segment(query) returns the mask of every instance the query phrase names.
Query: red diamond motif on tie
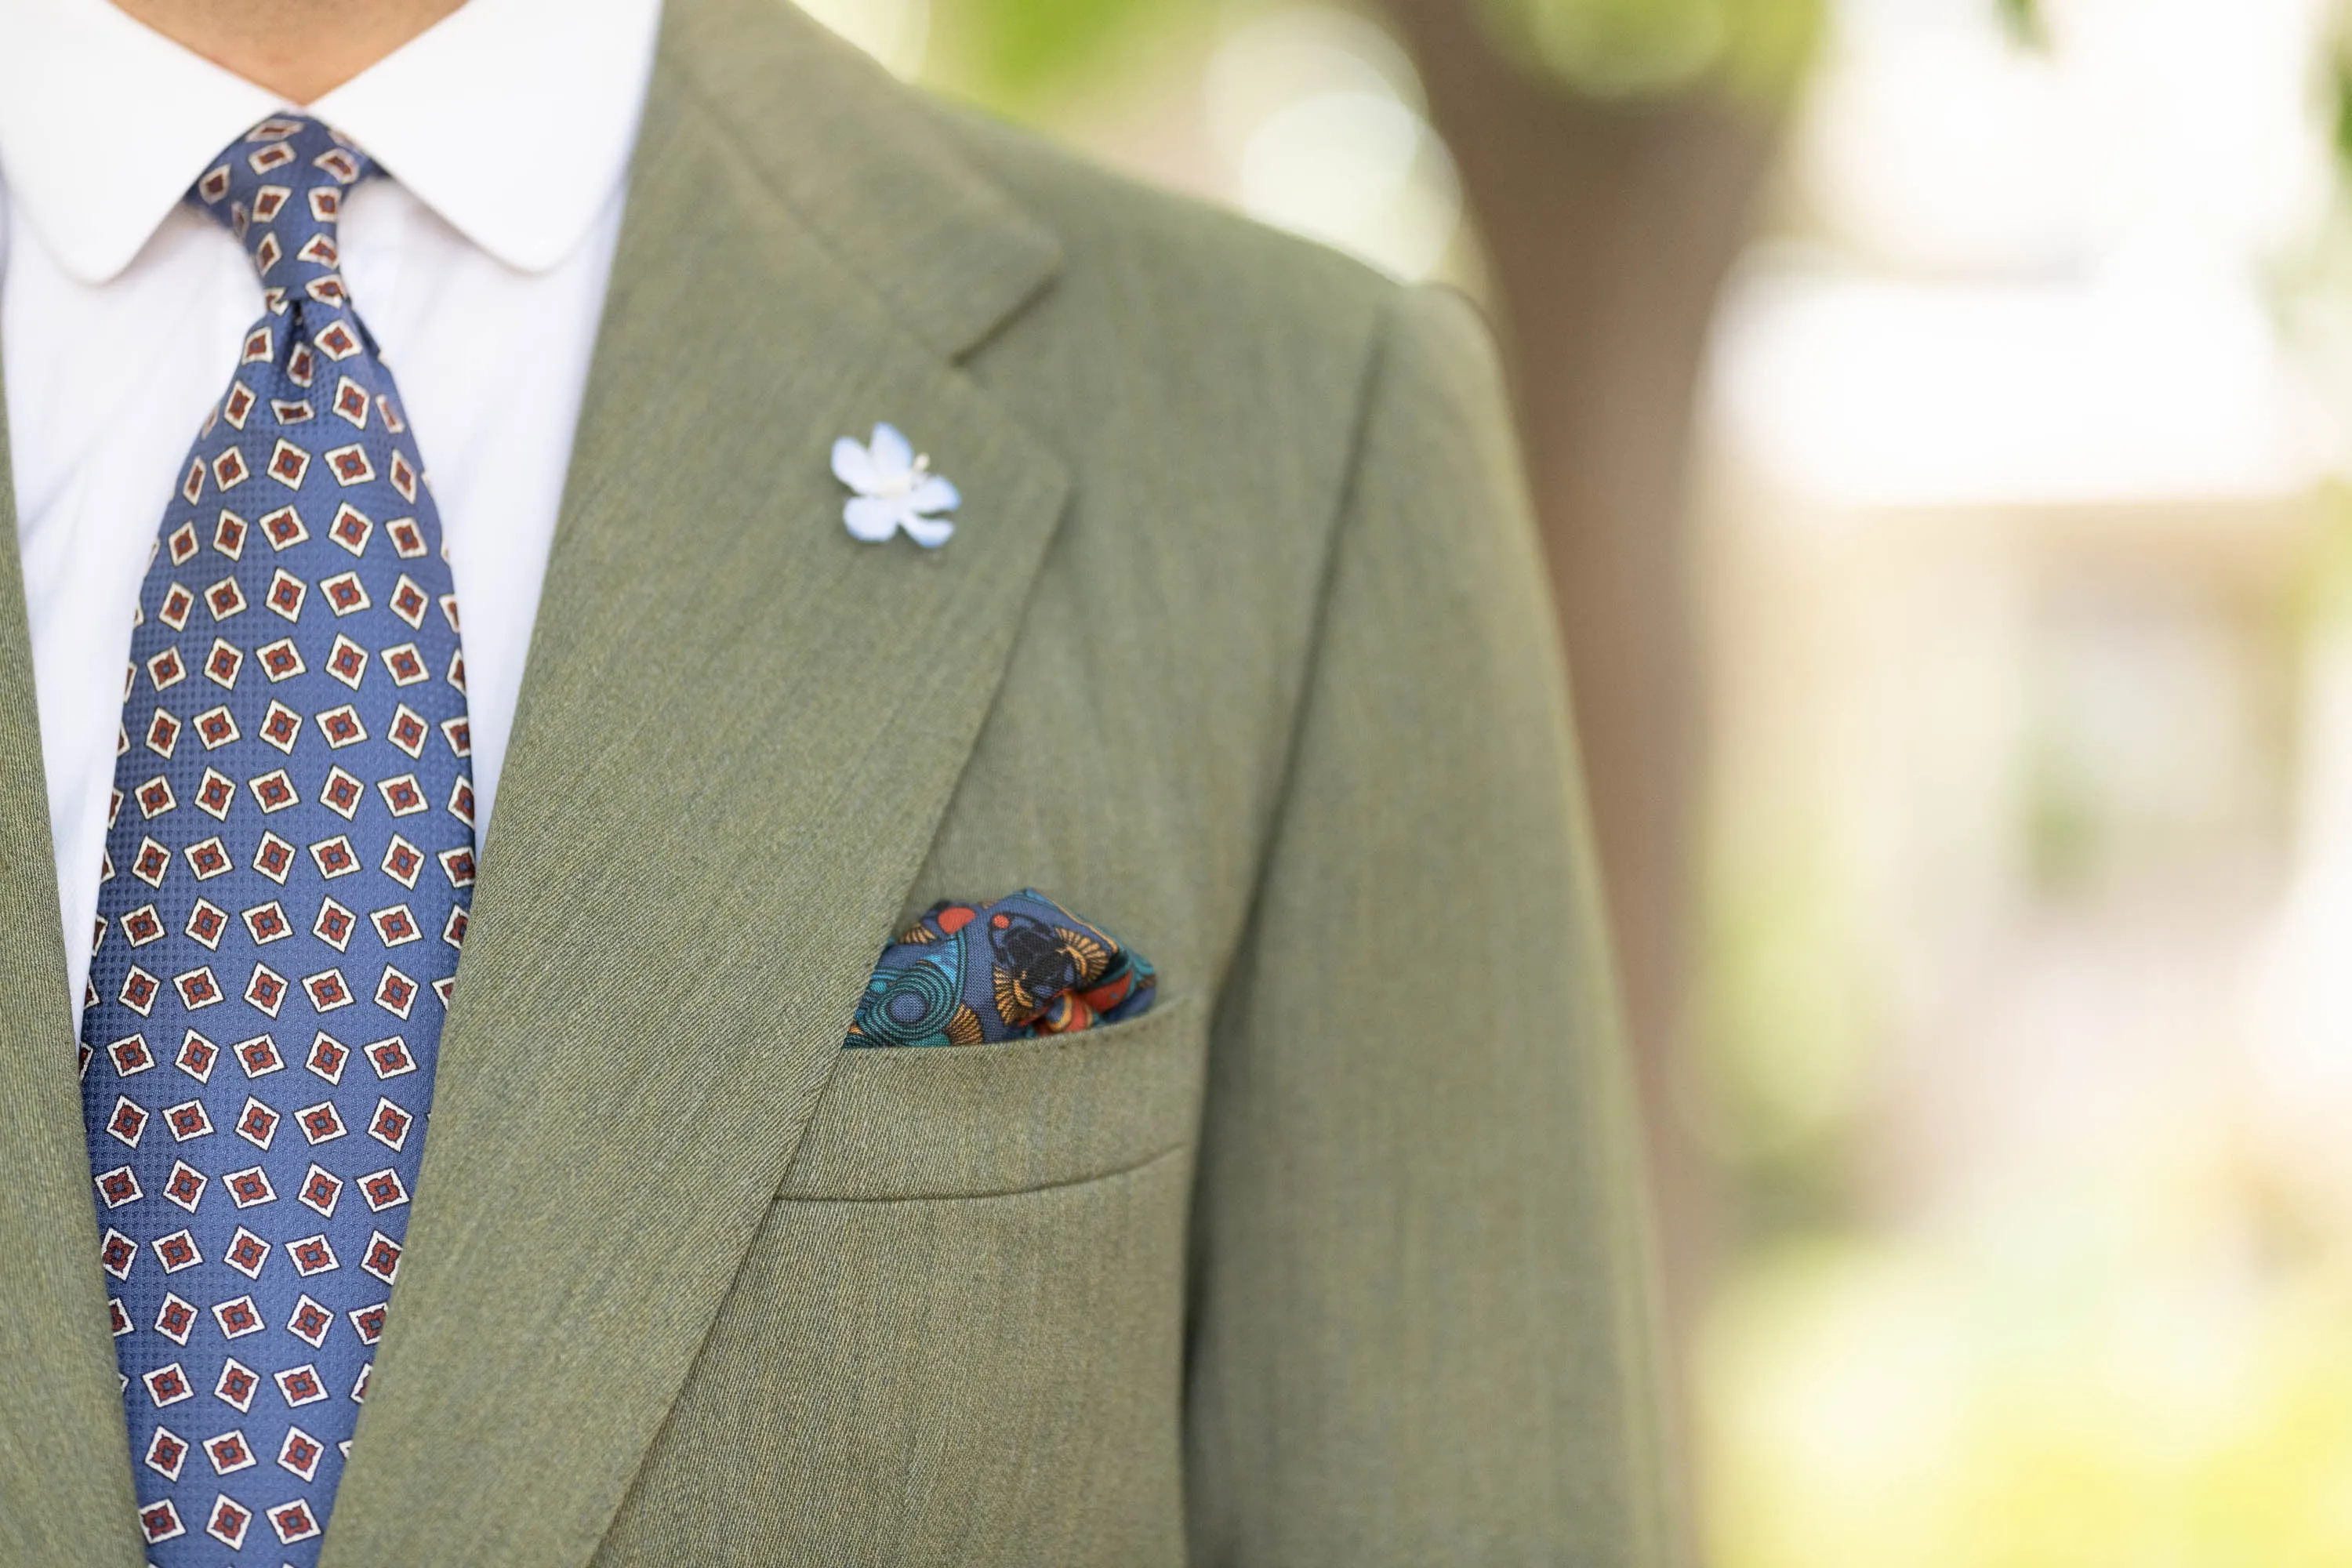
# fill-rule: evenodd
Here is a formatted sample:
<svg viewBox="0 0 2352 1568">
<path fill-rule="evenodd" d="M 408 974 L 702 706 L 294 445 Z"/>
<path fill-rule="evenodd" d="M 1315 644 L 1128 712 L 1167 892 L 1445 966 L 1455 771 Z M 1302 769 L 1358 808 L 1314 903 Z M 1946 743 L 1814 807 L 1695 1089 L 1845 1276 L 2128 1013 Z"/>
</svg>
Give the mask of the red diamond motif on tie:
<svg viewBox="0 0 2352 1568">
<path fill-rule="evenodd" d="M 133 629 L 106 864 L 128 872 L 102 882 L 80 1067 L 109 1323 L 124 1378 L 142 1539 L 157 1568 L 221 1561 L 224 1551 L 310 1568 L 331 1528 L 335 1490 L 388 1314 L 421 1157 L 442 1016 L 457 970 L 474 868 L 474 810 L 455 596 L 432 495 L 398 395 L 339 272 L 341 193 L 375 172 L 366 156 L 312 119 L 288 115 L 257 124 L 199 177 L 187 200 L 240 241 L 263 281 L 265 305 L 165 506 Z"/>
</svg>

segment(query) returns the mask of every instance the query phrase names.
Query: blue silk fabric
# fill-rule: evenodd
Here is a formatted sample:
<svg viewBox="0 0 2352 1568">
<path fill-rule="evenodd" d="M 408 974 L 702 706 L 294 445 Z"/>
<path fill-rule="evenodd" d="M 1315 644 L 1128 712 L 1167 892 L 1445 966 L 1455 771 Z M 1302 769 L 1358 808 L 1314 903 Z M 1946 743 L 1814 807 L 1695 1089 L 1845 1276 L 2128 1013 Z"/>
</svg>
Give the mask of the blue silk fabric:
<svg viewBox="0 0 2352 1568">
<path fill-rule="evenodd" d="M 315 1563 L 385 1321 L 425 1139 L 436 1052 L 474 882 L 474 806 L 458 616 L 437 513 L 392 378 L 344 289 L 335 237 L 344 193 L 374 172 L 366 157 L 313 120 L 268 120 L 224 152 L 187 199 L 239 239 L 258 273 L 264 306 L 168 502 L 138 600 L 82 1038 L 82 1081 L 106 1291 L 121 1373 L 142 1535 L 152 1564 Z"/>
<path fill-rule="evenodd" d="M 971 1046 L 1078 1031 L 1142 1015 L 1156 998 L 1156 974 L 1150 963 L 1104 931 L 1030 889 L 988 903 L 941 901 L 883 951 L 844 1045 L 849 1047 Z"/>
</svg>

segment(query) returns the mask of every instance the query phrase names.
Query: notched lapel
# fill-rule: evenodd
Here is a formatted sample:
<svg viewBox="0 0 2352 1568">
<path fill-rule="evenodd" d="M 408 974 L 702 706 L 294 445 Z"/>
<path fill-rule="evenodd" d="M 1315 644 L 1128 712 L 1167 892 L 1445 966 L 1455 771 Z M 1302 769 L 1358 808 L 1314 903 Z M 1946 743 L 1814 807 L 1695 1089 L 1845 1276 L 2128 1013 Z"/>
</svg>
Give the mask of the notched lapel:
<svg viewBox="0 0 2352 1568">
<path fill-rule="evenodd" d="M 853 269 L 856 236 L 814 226 L 729 125 L 678 34 L 722 41 L 736 0 L 674 0 L 565 504 L 442 1054 L 425 1165 L 388 1334 L 325 1544 L 329 1568 L 387 1563 L 570 1566 L 591 1557 L 679 1387 L 769 1205 L 830 1070 L 856 994 L 899 908 L 997 686 L 1033 577 L 1066 501 L 1067 475 L 940 351 L 967 322 L 910 331 L 874 278 Z M 828 448 L 885 418 L 901 426 L 963 490 L 955 539 L 937 552 L 849 538 Z M 1008 307 L 1043 283 L 1034 238 L 983 226 L 969 244 Z M 803 73 L 763 85 L 778 100 L 832 89 Z M 797 27 L 763 5 L 740 26 Z"/>
</svg>

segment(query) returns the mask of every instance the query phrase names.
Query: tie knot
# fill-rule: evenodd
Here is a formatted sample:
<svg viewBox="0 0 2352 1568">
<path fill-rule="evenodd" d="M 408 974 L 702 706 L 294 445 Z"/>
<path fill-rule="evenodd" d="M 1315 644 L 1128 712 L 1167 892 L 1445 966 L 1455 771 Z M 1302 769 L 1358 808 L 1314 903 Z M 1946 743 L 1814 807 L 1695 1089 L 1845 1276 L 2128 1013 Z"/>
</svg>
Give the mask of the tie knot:
<svg viewBox="0 0 2352 1568">
<path fill-rule="evenodd" d="M 225 226 L 243 244 L 259 276 L 272 313 L 281 313 L 297 292 L 339 313 L 349 304 L 340 274 L 337 229 L 344 191 L 377 172 L 373 163 L 319 121 L 289 114 L 264 120 L 232 144 L 192 188 L 188 201 Z"/>
</svg>

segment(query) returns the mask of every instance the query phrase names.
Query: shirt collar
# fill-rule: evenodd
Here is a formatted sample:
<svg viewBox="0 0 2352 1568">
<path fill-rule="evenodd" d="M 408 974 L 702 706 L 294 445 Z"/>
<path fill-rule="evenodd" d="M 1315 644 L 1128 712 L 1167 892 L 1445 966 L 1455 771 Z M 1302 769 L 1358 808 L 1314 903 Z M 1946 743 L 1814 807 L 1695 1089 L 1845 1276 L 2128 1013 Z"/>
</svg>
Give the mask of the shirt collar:
<svg viewBox="0 0 2352 1568">
<path fill-rule="evenodd" d="M 470 241 L 510 267 L 535 273 L 555 266 L 581 242 L 625 176 L 653 57 L 661 0 L 469 0 L 447 18 L 304 110 L 334 126 Z M 95 285 L 121 272 L 224 146 L 265 116 L 292 105 L 139 24 L 106 0 L 0 0 L 0 168 L 10 205 L 70 275 Z"/>
</svg>

